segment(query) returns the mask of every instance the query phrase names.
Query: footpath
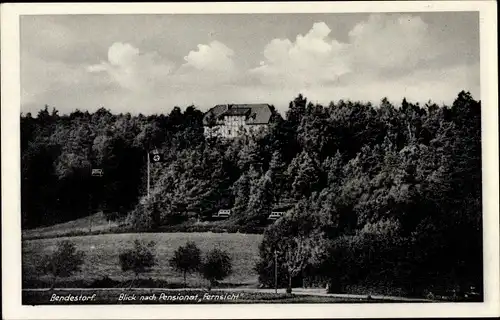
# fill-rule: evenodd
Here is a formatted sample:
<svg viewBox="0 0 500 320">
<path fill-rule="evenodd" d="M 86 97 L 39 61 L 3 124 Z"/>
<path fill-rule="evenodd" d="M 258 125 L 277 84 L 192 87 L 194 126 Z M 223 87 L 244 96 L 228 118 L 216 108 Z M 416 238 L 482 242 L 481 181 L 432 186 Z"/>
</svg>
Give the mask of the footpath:
<svg viewBox="0 0 500 320">
<path fill-rule="evenodd" d="M 292 294 L 297 295 L 318 296 L 349 299 L 358 300 L 365 300 L 369 299 L 378 300 L 383 300 L 395 302 L 431 302 L 433 301 L 428 299 L 410 298 L 393 296 L 375 295 L 338 294 L 334 293 L 326 293 L 324 289 L 316 289 L 294 288 L 292 290 Z M 214 291 L 223 292 L 239 292 L 262 293 L 276 293 L 275 289 L 261 289 L 240 287 L 242 288 L 213 288 Z M 168 291 L 205 291 L 208 289 L 202 288 L 175 288 L 171 289 L 159 288 L 123 288 L 123 290 L 131 291 L 156 292 L 169 290 Z M 113 291 L 120 290 L 120 288 L 56 288 L 53 290 L 62 291 Z M 23 289 L 23 291 L 29 292 L 48 291 L 51 289 L 42 288 L 44 289 Z M 286 289 L 278 289 L 277 294 L 286 294 Z"/>
</svg>

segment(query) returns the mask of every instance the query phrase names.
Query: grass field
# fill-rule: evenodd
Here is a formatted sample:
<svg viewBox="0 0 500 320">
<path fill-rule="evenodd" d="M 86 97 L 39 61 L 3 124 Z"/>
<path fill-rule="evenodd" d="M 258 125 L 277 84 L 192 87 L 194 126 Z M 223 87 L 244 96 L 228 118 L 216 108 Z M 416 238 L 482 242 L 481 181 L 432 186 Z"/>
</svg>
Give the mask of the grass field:
<svg viewBox="0 0 500 320">
<path fill-rule="evenodd" d="M 118 226 L 119 222 L 112 222 L 108 221 L 102 212 L 100 212 L 95 214 L 67 222 L 45 227 L 41 227 L 34 229 L 23 230 L 22 235 L 23 239 L 42 238 L 47 238 L 63 236 L 73 233 L 88 233 L 90 230 L 94 232 L 98 231 L 103 232 Z"/>
<path fill-rule="evenodd" d="M 233 273 L 223 282 L 251 286 L 257 284 L 257 274 L 253 269 L 258 258 L 258 246 L 262 238 L 261 235 L 214 233 L 155 233 L 133 234 L 109 234 L 50 239 L 23 240 L 22 247 L 23 284 L 37 281 L 50 282 L 50 276 L 38 272 L 36 268 L 37 264 L 44 255 L 52 252 L 59 241 L 67 239 L 75 243 L 78 249 L 85 253 L 85 261 L 81 271 L 66 279 L 60 279 L 67 281 L 79 281 L 90 282 L 107 276 L 114 280 L 125 281 L 135 278 L 132 273 L 123 273 L 120 268 L 118 257 L 121 251 L 132 247 L 135 239 L 147 241 L 155 240 L 158 265 L 150 272 L 141 276 L 145 278 L 159 279 L 172 283 L 182 283 L 183 277 L 170 268 L 169 261 L 174 251 L 189 240 L 195 242 L 204 253 L 213 248 L 217 247 L 228 251 L 233 259 Z M 195 287 L 206 286 L 206 281 L 196 274 L 188 276 L 188 286 Z"/>
</svg>

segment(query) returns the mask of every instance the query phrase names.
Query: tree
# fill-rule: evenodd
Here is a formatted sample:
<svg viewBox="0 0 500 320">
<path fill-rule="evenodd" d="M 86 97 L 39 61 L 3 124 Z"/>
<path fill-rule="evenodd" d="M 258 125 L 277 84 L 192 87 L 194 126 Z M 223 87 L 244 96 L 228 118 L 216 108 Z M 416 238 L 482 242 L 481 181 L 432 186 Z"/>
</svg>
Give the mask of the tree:
<svg viewBox="0 0 500 320">
<path fill-rule="evenodd" d="M 301 201 L 293 211 L 283 216 L 266 229 L 261 245 L 259 247 L 260 259 L 256 266 L 259 276 L 259 282 L 269 284 L 274 276 L 274 253 L 277 252 L 279 285 L 287 285 L 287 292 L 291 293 L 293 283 L 300 275 L 303 279 L 303 272 L 308 268 L 313 268 L 320 265 L 324 258 L 324 255 L 327 251 L 327 242 L 324 233 L 315 227 L 316 218 L 308 209 L 305 201 Z"/>
<path fill-rule="evenodd" d="M 219 249 L 215 248 L 208 252 L 202 265 L 200 269 L 201 273 L 205 279 L 209 280 L 209 290 L 216 284 L 218 280 L 222 280 L 228 276 L 232 273 L 232 263 L 230 255 L 226 251 Z"/>
<path fill-rule="evenodd" d="M 300 124 L 300 123 L 306 111 L 307 99 L 301 94 L 300 94 L 293 100 L 295 101 L 289 103 L 289 108 L 286 114 L 287 121 L 295 131 Z"/>
<path fill-rule="evenodd" d="M 298 200 L 305 196 L 310 196 L 312 192 L 316 190 L 321 183 L 320 178 L 320 172 L 317 164 L 310 156 L 307 152 L 303 151 L 292 160 L 287 170 L 287 175 L 292 179 L 291 184 L 291 192 L 294 199 Z"/>
<path fill-rule="evenodd" d="M 257 180 L 252 181 L 250 188 L 250 194 L 249 198 L 246 212 L 245 217 L 246 222 L 261 224 L 265 223 L 267 218 L 271 212 L 272 208 L 273 196 L 272 184 L 270 176 L 271 174 L 269 170 L 268 172 L 262 176 Z"/>
<path fill-rule="evenodd" d="M 160 225 L 160 212 L 158 206 L 159 206 L 157 201 L 155 201 L 153 197 L 148 198 L 144 196 L 139 202 L 134 209 L 127 218 L 127 221 L 132 228 L 137 232 L 144 231 L 148 231 L 154 229 Z"/>
<path fill-rule="evenodd" d="M 238 166 L 240 170 L 248 170 L 252 166 L 258 168 L 262 168 L 262 158 L 260 150 L 258 145 L 253 138 L 249 138 L 248 142 L 241 148 L 238 157 Z"/>
<path fill-rule="evenodd" d="M 174 252 L 174 256 L 170 260 L 170 266 L 176 270 L 183 273 L 184 281 L 184 287 L 186 287 L 186 274 L 195 271 L 199 270 L 201 263 L 201 252 L 194 242 L 188 241 L 185 246 L 181 246 Z"/>
<path fill-rule="evenodd" d="M 286 195 L 284 196 L 286 184 L 286 171 L 287 167 L 280 152 L 279 151 L 275 151 L 272 156 L 269 166 L 269 171 L 272 185 L 273 193 L 273 199 L 275 203 L 280 203 L 281 199 L 286 198 Z"/>
<path fill-rule="evenodd" d="M 136 239 L 134 242 L 134 247 L 120 253 L 119 257 L 119 261 L 121 268 L 123 272 L 133 271 L 135 275 L 136 280 L 141 273 L 149 272 L 156 264 L 156 260 L 154 248 L 156 244 L 153 240 L 148 243 L 143 243 Z M 132 281 L 130 287 L 133 283 Z"/>
<path fill-rule="evenodd" d="M 401 237 L 399 221 L 392 219 L 383 219 L 373 223 L 368 223 L 351 235 L 342 235 L 330 242 L 327 258 L 323 262 L 327 267 L 321 269 L 329 280 L 329 286 L 330 292 L 342 292 L 347 285 L 373 285 L 382 288 L 389 288 L 400 287 L 407 285 L 412 286 L 416 285 L 416 279 L 409 279 L 407 275 L 414 264 L 406 264 L 406 257 L 414 254 L 415 248 L 411 249 L 407 246 L 407 240 Z M 412 254 L 407 254 L 408 250 Z"/>
<path fill-rule="evenodd" d="M 343 163 L 342 156 L 338 150 L 333 157 L 327 157 L 323 163 L 323 170 L 327 175 L 327 186 L 329 187 L 338 188 L 341 182 L 342 178 Z"/>
<path fill-rule="evenodd" d="M 308 236 L 299 236 L 283 239 L 278 252 L 284 256 L 284 266 L 288 272 L 288 277 L 289 281 L 287 290 L 288 294 L 292 292 L 292 279 L 299 274 L 309 265 L 319 264 L 320 260 L 320 257 L 323 253 L 323 239 L 321 234 L 312 234 Z"/>
<path fill-rule="evenodd" d="M 51 254 L 44 256 L 39 266 L 40 271 L 47 273 L 52 275 L 51 289 L 53 289 L 56 281 L 58 277 L 67 277 L 80 270 L 80 268 L 83 263 L 84 253 L 81 251 L 77 251 L 75 244 L 67 240 L 63 240 L 57 244 L 55 251 Z"/>
<path fill-rule="evenodd" d="M 249 199 L 250 187 L 250 180 L 248 175 L 245 171 L 233 185 L 232 188 L 232 192 L 234 199 L 233 211 L 236 216 L 240 216 L 245 213 L 246 207 L 248 203 Z"/>
</svg>

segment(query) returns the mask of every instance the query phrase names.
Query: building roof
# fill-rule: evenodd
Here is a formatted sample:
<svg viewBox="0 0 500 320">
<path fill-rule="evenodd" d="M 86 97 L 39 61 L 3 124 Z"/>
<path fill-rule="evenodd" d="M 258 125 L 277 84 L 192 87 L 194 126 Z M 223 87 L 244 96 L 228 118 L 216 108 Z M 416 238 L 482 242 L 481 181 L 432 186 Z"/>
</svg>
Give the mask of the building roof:
<svg viewBox="0 0 500 320">
<path fill-rule="evenodd" d="M 228 115 L 226 116 L 249 116 L 251 112 L 251 108 L 247 107 L 234 107 L 230 108 L 226 111 L 219 116 L 221 117 Z"/>
<path fill-rule="evenodd" d="M 223 120 L 224 116 L 246 116 L 246 124 L 268 124 L 272 115 L 270 106 L 267 104 L 230 104 L 228 105 L 217 105 L 206 112 L 206 113 L 203 119 L 203 124 L 208 125 L 211 119 L 219 119 Z"/>
</svg>

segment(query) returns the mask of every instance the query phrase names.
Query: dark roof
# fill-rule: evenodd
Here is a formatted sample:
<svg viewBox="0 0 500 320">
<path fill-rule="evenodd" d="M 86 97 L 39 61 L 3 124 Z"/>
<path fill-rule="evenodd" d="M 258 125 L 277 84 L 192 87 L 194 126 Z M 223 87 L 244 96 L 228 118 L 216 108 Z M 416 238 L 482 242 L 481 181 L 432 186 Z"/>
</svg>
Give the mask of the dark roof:
<svg viewBox="0 0 500 320">
<path fill-rule="evenodd" d="M 220 117 L 223 117 L 224 115 L 243 116 L 249 116 L 250 112 L 251 112 L 251 108 L 247 107 L 242 108 L 238 107 L 233 107 L 229 109 L 221 114 Z"/>
<path fill-rule="evenodd" d="M 228 108 L 228 106 L 226 105 L 216 105 L 216 106 L 212 108 L 208 111 L 205 114 L 203 118 L 203 123 L 204 125 L 208 125 L 211 118 L 215 120 L 218 116 L 225 112 Z"/>
<path fill-rule="evenodd" d="M 241 115 L 246 117 L 246 124 L 268 124 L 270 120 L 271 116 L 271 107 L 267 104 L 231 104 L 229 105 L 217 105 L 206 112 L 203 121 L 204 125 L 208 125 L 211 118 L 217 119 L 221 119 L 226 115 Z"/>
</svg>

